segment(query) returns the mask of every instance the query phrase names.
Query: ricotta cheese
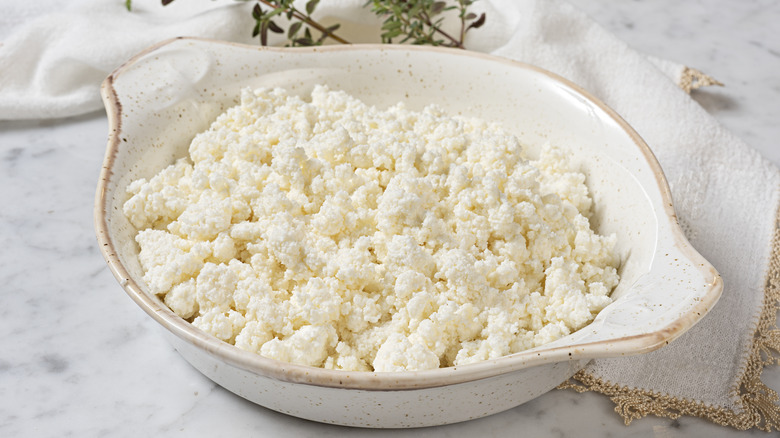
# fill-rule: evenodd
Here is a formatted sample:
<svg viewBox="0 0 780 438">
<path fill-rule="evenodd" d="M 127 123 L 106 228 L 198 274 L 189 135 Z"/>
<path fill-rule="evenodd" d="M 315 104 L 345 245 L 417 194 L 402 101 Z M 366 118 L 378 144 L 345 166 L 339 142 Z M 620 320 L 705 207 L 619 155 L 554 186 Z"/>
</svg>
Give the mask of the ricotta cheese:
<svg viewBox="0 0 780 438">
<path fill-rule="evenodd" d="M 589 226 L 591 203 L 584 175 L 573 168 L 564 152 L 546 145 L 535 162 L 524 158 L 519 140 L 499 126 L 478 119 L 448 116 L 434 105 L 416 113 L 399 104 L 382 111 L 340 91 L 316 86 L 307 102 L 281 89 L 242 90 L 241 103 L 223 114 L 191 143 L 188 158 L 182 158 L 152 178 L 131 182 L 123 212 L 138 231 L 139 258 L 148 287 L 182 318 L 219 339 L 270 358 L 312 366 L 357 371 L 419 370 L 465 364 L 499 357 L 554 341 L 587 325 L 611 300 L 609 294 L 618 282 L 615 237 L 597 235 Z"/>
</svg>

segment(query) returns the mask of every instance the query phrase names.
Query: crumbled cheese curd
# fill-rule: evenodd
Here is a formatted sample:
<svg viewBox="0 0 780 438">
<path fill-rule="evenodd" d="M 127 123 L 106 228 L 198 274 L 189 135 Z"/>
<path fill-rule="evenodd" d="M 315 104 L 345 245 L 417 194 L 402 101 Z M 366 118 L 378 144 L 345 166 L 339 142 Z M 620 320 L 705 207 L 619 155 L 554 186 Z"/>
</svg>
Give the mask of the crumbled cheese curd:
<svg viewBox="0 0 780 438">
<path fill-rule="evenodd" d="M 395 371 L 431 369 L 492 359 L 548 343 L 586 326 L 611 300 L 609 293 L 617 285 L 615 237 L 596 235 L 589 226 L 591 203 L 583 174 L 573 169 L 563 151 L 546 146 L 537 161 L 525 160 L 518 139 L 497 126 L 478 119 L 448 116 L 434 105 L 413 113 L 400 104 L 382 111 L 341 92 L 318 85 L 307 102 L 280 89 L 243 90 L 240 105 L 230 109 L 191 142 L 189 154 L 150 179 L 130 183 L 124 213 L 139 232 L 136 238 L 147 285 L 178 315 L 217 338 L 266 357 L 311 366 L 358 371 Z"/>
</svg>

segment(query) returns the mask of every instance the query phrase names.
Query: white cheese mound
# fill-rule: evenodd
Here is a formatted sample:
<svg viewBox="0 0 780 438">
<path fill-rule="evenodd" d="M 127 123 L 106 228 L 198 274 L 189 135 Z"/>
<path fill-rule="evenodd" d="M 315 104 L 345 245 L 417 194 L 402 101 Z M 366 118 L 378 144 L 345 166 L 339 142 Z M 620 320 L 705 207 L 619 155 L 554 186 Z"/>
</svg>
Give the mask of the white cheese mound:
<svg viewBox="0 0 780 438">
<path fill-rule="evenodd" d="M 192 141 L 189 154 L 150 179 L 130 183 L 124 213 L 136 228 L 145 282 L 177 314 L 203 330 L 238 347 L 274 359 L 324 368 L 364 371 L 422 370 L 492 359 L 554 341 L 587 325 L 611 301 L 609 294 L 618 282 L 614 236 L 598 236 L 589 227 L 590 201 L 584 175 L 572 168 L 564 152 L 546 146 L 537 162 L 524 159 L 518 139 L 494 124 L 475 119 L 449 116 L 433 105 L 415 113 L 398 104 L 384 111 L 365 104 L 347 94 L 318 85 L 307 102 L 280 89 L 243 90 L 240 105 L 228 110 Z"/>
</svg>

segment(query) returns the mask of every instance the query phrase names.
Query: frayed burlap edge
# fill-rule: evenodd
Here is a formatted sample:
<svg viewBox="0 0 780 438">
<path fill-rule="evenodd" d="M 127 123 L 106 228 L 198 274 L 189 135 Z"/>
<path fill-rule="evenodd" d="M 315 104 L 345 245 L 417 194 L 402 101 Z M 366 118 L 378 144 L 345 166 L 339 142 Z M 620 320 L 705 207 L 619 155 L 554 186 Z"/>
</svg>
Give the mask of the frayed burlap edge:
<svg viewBox="0 0 780 438">
<path fill-rule="evenodd" d="M 765 385 L 761 380 L 761 375 L 765 366 L 780 363 L 780 331 L 777 325 L 777 314 L 780 304 L 780 209 L 778 209 L 762 309 L 754 336 L 754 341 L 749 351 L 745 368 L 738 385 L 732 392 L 739 401 L 739 408 L 734 410 L 711 406 L 694 400 L 684 399 L 641 389 L 625 387 L 597 378 L 585 371 L 578 372 L 569 380 L 560 385 L 559 389 L 572 389 L 578 392 L 592 391 L 601 393 L 607 396 L 616 404 L 615 411 L 624 418 L 626 426 L 636 419 L 651 415 L 676 419 L 683 415 L 700 417 L 721 425 L 729 426 L 742 430 L 755 428 L 770 432 L 774 430 L 780 431 L 780 409 L 778 393 Z"/>
<path fill-rule="evenodd" d="M 691 91 L 702 87 L 711 86 L 723 86 L 722 83 L 698 70 L 685 66 L 680 75 L 678 86 L 684 90 L 685 92 L 690 94 Z"/>
</svg>

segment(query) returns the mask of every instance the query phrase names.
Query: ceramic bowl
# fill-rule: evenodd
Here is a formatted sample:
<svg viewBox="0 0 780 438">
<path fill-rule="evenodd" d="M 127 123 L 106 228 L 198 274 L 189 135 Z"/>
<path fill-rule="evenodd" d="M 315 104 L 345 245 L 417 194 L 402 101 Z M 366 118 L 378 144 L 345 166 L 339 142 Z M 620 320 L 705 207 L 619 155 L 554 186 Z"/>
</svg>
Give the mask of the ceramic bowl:
<svg viewBox="0 0 780 438">
<path fill-rule="evenodd" d="M 270 409 L 321 422 L 370 427 L 412 427 L 445 424 L 481 417 L 517 406 L 559 385 L 592 359 L 644 353 L 669 343 L 699 321 L 720 297 L 721 283 L 716 270 L 688 244 L 677 224 L 667 183 L 655 158 L 641 138 L 611 109 L 571 82 L 531 65 L 465 51 L 403 46 L 339 46 L 297 49 L 265 48 L 196 39 L 176 39 L 159 44 L 132 58 L 104 81 L 102 92 L 110 124 L 108 147 L 96 194 L 95 220 L 98 243 L 111 270 L 132 299 L 162 327 L 176 350 L 197 369 L 230 391 Z M 308 94 L 315 84 L 326 84 L 383 108 L 402 100 L 413 110 L 435 102 L 451 114 L 472 115 L 501 123 L 525 143 L 531 156 L 546 141 L 568 151 L 585 174 L 596 206 L 592 224 L 600 233 L 617 233 L 621 281 L 613 293 L 615 300 L 587 327 L 547 345 L 481 363 L 415 372 L 380 373 L 328 370 L 280 362 L 244 351 L 202 332 L 170 311 L 142 280 L 134 229 L 122 213 L 128 182 L 142 177 L 149 178 L 186 153 L 191 139 L 230 106 L 236 105 L 242 87 L 281 86 L 295 93 Z"/>
</svg>

